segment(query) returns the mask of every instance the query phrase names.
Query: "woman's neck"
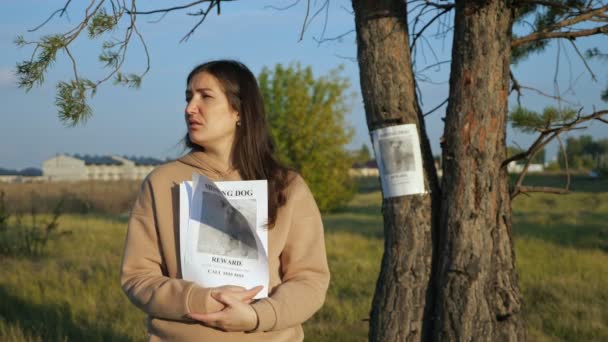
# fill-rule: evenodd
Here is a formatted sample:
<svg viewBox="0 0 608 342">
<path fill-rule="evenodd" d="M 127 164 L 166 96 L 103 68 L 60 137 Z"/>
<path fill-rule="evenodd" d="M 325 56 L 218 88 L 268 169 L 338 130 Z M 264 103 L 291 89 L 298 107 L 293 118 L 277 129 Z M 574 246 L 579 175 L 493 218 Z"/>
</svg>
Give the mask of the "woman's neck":
<svg viewBox="0 0 608 342">
<path fill-rule="evenodd" d="M 206 145 L 204 148 L 205 153 L 211 158 L 218 162 L 225 169 L 219 171 L 225 172 L 232 169 L 232 146 L 215 146 L 211 147 Z"/>
</svg>

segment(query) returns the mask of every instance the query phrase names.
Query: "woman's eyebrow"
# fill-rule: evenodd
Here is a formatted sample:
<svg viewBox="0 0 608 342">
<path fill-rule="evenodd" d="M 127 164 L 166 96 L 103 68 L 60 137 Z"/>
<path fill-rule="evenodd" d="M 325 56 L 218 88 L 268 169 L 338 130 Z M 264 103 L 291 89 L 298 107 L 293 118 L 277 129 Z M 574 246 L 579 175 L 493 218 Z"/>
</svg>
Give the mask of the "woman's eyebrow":
<svg viewBox="0 0 608 342">
<path fill-rule="evenodd" d="M 197 88 L 193 90 L 197 92 L 209 91 L 213 92 L 213 89 L 205 87 L 201 88 Z"/>
</svg>

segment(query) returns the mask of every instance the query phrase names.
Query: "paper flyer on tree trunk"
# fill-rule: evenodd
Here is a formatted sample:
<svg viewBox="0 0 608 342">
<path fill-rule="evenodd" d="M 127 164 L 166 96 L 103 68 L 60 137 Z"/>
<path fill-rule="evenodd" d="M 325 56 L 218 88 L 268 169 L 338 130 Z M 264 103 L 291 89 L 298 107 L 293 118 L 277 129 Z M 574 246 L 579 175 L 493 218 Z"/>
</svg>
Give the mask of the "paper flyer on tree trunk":
<svg viewBox="0 0 608 342">
<path fill-rule="evenodd" d="M 424 179 L 419 137 L 417 129 L 415 124 L 405 124 L 403 125 L 392 126 L 372 131 L 372 138 L 373 146 L 379 169 L 384 198 L 426 193 L 424 186 Z"/>
<path fill-rule="evenodd" d="M 234 285 L 249 288 L 260 285 L 265 286 L 255 298 L 263 298 L 268 296 L 269 277 L 267 251 L 268 247 L 267 223 L 268 219 L 268 205 L 267 180 L 245 181 L 213 182 L 203 175 L 194 174 L 192 182 L 184 182 L 180 184 L 180 255 L 183 279 L 193 281 L 204 287 L 214 287 L 226 285 Z"/>
</svg>

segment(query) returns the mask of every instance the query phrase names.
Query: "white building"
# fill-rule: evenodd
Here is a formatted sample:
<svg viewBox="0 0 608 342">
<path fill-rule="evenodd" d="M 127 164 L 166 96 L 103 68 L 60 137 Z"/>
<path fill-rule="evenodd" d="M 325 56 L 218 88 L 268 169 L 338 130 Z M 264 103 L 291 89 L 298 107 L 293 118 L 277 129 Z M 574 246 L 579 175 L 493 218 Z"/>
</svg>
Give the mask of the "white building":
<svg viewBox="0 0 608 342">
<path fill-rule="evenodd" d="M 133 158 L 114 156 L 82 156 L 76 155 L 72 156 L 61 154 L 44 161 L 42 169 L 44 178 L 50 181 L 68 181 L 91 180 L 133 180 L 142 179 L 158 165 L 163 161 L 151 158 Z"/>
<path fill-rule="evenodd" d="M 523 172 L 524 164 L 520 164 L 515 162 L 516 161 L 512 161 L 507 165 L 507 169 L 508 173 L 519 173 Z M 531 163 L 528 167 L 527 172 L 532 173 L 544 172 L 544 166 L 543 164 Z"/>
<path fill-rule="evenodd" d="M 349 170 L 349 175 L 352 177 L 364 177 L 379 176 L 378 166 L 376 160 L 371 160 L 365 163 L 355 163 Z"/>
</svg>

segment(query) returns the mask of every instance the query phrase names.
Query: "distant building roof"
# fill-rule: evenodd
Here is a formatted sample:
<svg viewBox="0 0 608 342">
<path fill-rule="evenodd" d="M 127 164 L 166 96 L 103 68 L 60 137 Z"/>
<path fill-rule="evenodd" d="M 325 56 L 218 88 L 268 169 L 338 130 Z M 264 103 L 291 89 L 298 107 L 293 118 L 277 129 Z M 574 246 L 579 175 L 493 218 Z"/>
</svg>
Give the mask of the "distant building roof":
<svg viewBox="0 0 608 342">
<path fill-rule="evenodd" d="M 356 169 L 369 168 L 378 168 L 378 166 L 376 160 L 370 160 L 364 163 L 358 162 L 357 162 L 353 164 L 352 168 Z"/>
<path fill-rule="evenodd" d="M 135 165 L 148 166 L 152 166 L 159 165 L 163 163 L 163 161 L 155 158 L 145 157 L 138 157 L 130 156 L 132 157 L 124 156 L 122 157 L 135 163 Z"/>
<path fill-rule="evenodd" d="M 365 167 L 370 168 L 378 168 L 378 165 L 375 159 L 373 160 L 371 160 L 365 163 Z"/>
<path fill-rule="evenodd" d="M 86 166 L 87 165 L 122 165 L 122 162 L 112 158 L 109 156 L 92 156 L 86 155 L 78 159 L 84 160 Z"/>
<path fill-rule="evenodd" d="M 86 165 L 122 165 L 123 161 L 117 159 L 111 156 L 97 156 L 73 154 L 71 157 L 84 161 Z M 163 163 L 163 161 L 155 158 L 148 157 L 122 156 L 122 158 L 132 161 L 135 165 L 142 166 L 153 166 L 158 165 Z"/>
</svg>

